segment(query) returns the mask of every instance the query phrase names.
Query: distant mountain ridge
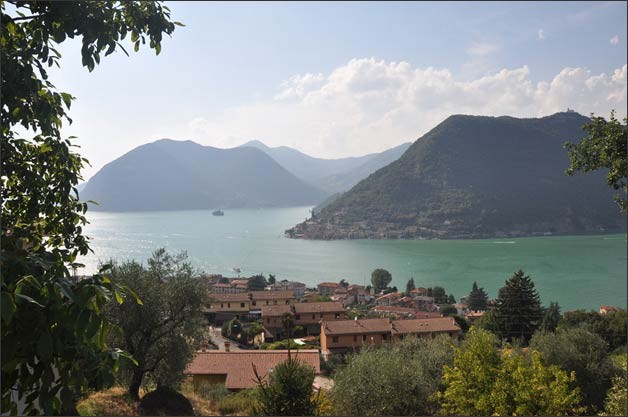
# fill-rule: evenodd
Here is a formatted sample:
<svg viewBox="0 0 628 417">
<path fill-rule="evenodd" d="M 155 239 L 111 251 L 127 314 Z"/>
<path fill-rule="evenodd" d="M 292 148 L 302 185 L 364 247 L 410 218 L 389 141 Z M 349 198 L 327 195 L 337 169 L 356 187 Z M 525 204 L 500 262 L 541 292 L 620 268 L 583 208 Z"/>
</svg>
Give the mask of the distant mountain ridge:
<svg viewBox="0 0 628 417">
<path fill-rule="evenodd" d="M 270 147 L 257 140 L 253 140 L 240 146 L 243 147 L 254 147 L 263 151 L 289 171 L 302 180 L 322 190 L 328 195 L 349 190 L 355 184 L 372 173 L 399 158 L 411 144 L 410 142 L 399 145 L 380 153 L 373 153 L 358 157 L 352 157 L 333 159 L 316 158 L 289 147 L 284 146 L 276 147 Z"/>
<path fill-rule="evenodd" d="M 201 145 L 191 141 L 178 141 L 163 139 L 136 148 L 105 166 L 91 178 L 80 195 L 82 200 L 93 200 L 99 202 L 93 209 L 107 211 L 169 210 L 262 207 L 279 207 L 313 205 L 324 198 L 325 193 L 297 178 L 262 151 L 251 147 L 220 149 Z"/>
<path fill-rule="evenodd" d="M 400 158 L 366 178 L 325 207 L 312 219 L 285 231 L 289 236 L 316 239 L 377 238 L 458 238 L 604 232 L 626 230 L 626 220 L 612 200 L 612 191 L 606 185 L 603 172 L 580 174 L 570 177 L 563 173 L 569 164 L 564 142 L 579 140 L 583 135 L 582 126 L 590 120 L 574 112 L 568 112 L 537 119 L 519 119 L 511 117 L 451 116 L 415 142 Z"/>
</svg>

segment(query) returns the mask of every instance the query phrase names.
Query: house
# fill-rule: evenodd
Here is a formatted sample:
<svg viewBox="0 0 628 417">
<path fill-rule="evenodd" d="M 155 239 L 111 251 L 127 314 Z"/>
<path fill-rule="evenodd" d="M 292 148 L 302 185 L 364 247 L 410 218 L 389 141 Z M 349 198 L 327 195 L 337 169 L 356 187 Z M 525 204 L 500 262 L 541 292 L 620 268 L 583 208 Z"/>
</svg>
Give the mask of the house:
<svg viewBox="0 0 628 417">
<path fill-rule="evenodd" d="M 475 321 L 483 316 L 485 312 L 483 311 L 470 311 L 465 314 L 466 319 L 471 323 L 475 322 Z"/>
<path fill-rule="evenodd" d="M 414 318 L 416 313 L 415 309 L 406 307 L 396 306 L 375 306 L 370 310 L 377 313 L 386 314 L 393 314 L 399 317 L 410 317 Z"/>
<path fill-rule="evenodd" d="M 228 390 L 235 391 L 257 387 L 254 368 L 264 380 L 278 364 L 288 359 L 288 350 L 258 350 L 224 351 L 208 350 L 197 352 L 194 358 L 188 365 L 184 373 L 191 376 L 195 391 L 206 384 L 224 384 Z M 318 350 L 292 350 L 291 355 L 302 363 L 311 366 L 317 375 L 320 374 L 320 356 Z"/>
<path fill-rule="evenodd" d="M 262 322 L 264 326 L 276 339 L 280 339 L 283 334 L 283 324 L 281 318 L 282 315 L 287 313 L 293 315 L 293 322 L 295 326 L 302 326 L 308 335 L 318 335 L 320 331 L 320 320 L 332 321 L 344 319 L 344 309 L 341 303 L 337 302 L 304 302 L 302 303 L 295 303 L 290 305 L 262 306 L 261 310 Z"/>
<path fill-rule="evenodd" d="M 261 318 L 261 306 L 290 305 L 295 299 L 292 291 L 252 291 L 247 293 L 214 294 L 210 294 L 210 302 L 204 311 L 210 322 L 220 326 L 225 321 L 233 318 L 250 320 Z"/>
<path fill-rule="evenodd" d="M 341 286 L 340 284 L 331 282 L 325 282 L 317 285 L 317 289 L 319 294 L 322 295 L 332 295 L 336 289 L 340 288 Z"/>
<path fill-rule="evenodd" d="M 375 299 L 375 304 L 379 306 L 389 306 L 396 305 L 401 297 L 402 299 L 403 294 L 399 292 L 394 292 L 396 293 L 389 293 L 379 297 Z"/>
<path fill-rule="evenodd" d="M 342 353 L 369 345 L 380 345 L 384 342 L 390 340 L 390 324 L 389 319 L 384 318 L 370 319 L 343 320 L 328 322 L 325 321 L 321 322 L 321 331 L 320 335 L 321 351 L 325 356 L 331 353 Z"/>
<path fill-rule="evenodd" d="M 387 318 L 344 320 L 329 322 L 321 321 L 321 332 L 320 336 L 321 352 L 325 357 L 332 353 L 345 353 L 352 350 L 357 350 L 364 346 L 373 345 L 378 346 L 396 340 L 400 340 L 408 336 L 425 337 L 432 338 L 440 334 L 446 334 L 455 339 L 458 339 L 461 329 L 452 317 L 440 317 L 439 318 L 417 319 L 407 319 L 391 320 Z"/>
<path fill-rule="evenodd" d="M 354 297 L 353 303 L 361 304 L 365 304 L 370 302 L 374 297 L 370 293 L 370 292 L 365 289 L 365 287 L 357 285 L 351 285 L 347 288 L 348 294 Z"/>
<path fill-rule="evenodd" d="M 461 330 L 453 318 L 449 317 L 439 317 L 441 318 L 419 319 L 397 320 L 391 321 L 392 337 L 395 340 L 401 340 L 408 336 L 414 336 L 426 338 L 433 338 L 440 334 L 446 334 L 454 339 L 458 339 Z"/>
<path fill-rule="evenodd" d="M 304 296 L 306 288 L 306 284 L 294 281 L 282 280 L 284 281 L 277 282 L 269 286 L 269 289 L 275 291 L 284 291 L 289 290 L 293 291 L 294 297 L 298 299 Z"/>
<path fill-rule="evenodd" d="M 604 305 L 599 308 L 599 314 L 604 315 L 605 315 L 611 312 L 615 312 L 621 310 L 617 307 L 605 305 Z"/>
<path fill-rule="evenodd" d="M 430 312 L 435 310 L 436 308 L 434 304 L 434 299 L 433 297 L 423 296 L 414 296 L 413 298 L 416 310 Z"/>
<path fill-rule="evenodd" d="M 412 290 L 410 291 L 410 295 L 413 296 L 427 296 L 428 292 L 427 288 L 419 287 Z"/>
<path fill-rule="evenodd" d="M 344 320 L 344 316 L 345 310 L 341 302 L 308 302 L 306 303 L 296 303 L 292 306 L 294 313 L 294 321 L 295 325 L 303 326 L 307 335 L 318 335 L 320 332 L 320 324 L 321 320 L 328 321 Z"/>
</svg>

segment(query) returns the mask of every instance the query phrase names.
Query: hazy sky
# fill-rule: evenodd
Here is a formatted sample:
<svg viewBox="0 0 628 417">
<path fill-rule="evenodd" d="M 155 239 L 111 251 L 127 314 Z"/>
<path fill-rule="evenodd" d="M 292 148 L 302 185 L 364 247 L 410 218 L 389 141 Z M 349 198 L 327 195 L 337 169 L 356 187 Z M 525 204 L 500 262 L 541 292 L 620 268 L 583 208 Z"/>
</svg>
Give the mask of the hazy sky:
<svg viewBox="0 0 628 417">
<path fill-rule="evenodd" d="M 450 114 L 508 115 L 526 117 L 542 116 L 571 108 L 588 115 L 592 112 L 607 116 L 613 107 L 623 117 L 627 106 L 627 10 L 625 2 L 425 3 L 390 2 L 340 3 L 181 3 L 168 3 L 174 19 L 186 24 L 164 41 L 160 56 L 147 49 L 127 57 L 122 52 L 106 57 L 91 74 L 81 66 L 79 43 L 67 42 L 62 45 L 62 68 L 51 72 L 51 80 L 62 90 L 77 96 L 70 113 L 75 122 L 63 131 L 77 136 L 83 153 L 93 165 L 84 172 L 86 179 L 107 163 L 137 146 L 160 138 L 187 139 L 217 147 L 231 147 L 256 138 L 272 146 L 287 145 L 318 157 L 344 157 L 380 151 L 421 136 Z"/>
</svg>

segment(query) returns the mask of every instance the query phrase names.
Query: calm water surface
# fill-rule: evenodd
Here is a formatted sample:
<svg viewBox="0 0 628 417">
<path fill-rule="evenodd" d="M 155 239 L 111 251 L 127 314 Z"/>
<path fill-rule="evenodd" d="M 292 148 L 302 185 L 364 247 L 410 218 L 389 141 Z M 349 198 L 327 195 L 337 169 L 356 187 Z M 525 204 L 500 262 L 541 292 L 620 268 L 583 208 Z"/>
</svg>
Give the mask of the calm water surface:
<svg viewBox="0 0 628 417">
<path fill-rule="evenodd" d="M 589 308 L 596 309 L 603 304 L 627 307 L 627 247 L 625 235 L 539 237 L 510 239 L 381 241 L 377 240 L 329 241 L 290 240 L 283 236 L 283 231 L 308 217 L 309 207 L 300 208 L 227 210 L 224 217 L 218 217 L 205 210 L 191 211 L 118 213 L 89 212 L 90 224 L 85 228 L 95 253 L 81 260 L 86 266 L 84 273 L 96 272 L 99 261 L 108 259 L 145 261 L 156 248 L 163 247 L 175 252 L 185 250 L 193 264 L 201 271 L 235 277 L 232 268 L 240 267 L 242 277 L 258 273 L 273 273 L 280 279 L 293 279 L 312 285 L 324 281 L 339 281 L 342 277 L 353 283 L 368 284 L 373 268 L 385 268 L 393 274 L 393 284 L 402 289 L 409 278 L 414 277 L 417 286 L 443 286 L 457 298 L 468 293 L 474 280 L 488 291 L 490 297 L 495 297 L 498 290 L 515 270 L 522 269 L 532 277 L 544 303 L 558 300 L 562 309 Z"/>
</svg>

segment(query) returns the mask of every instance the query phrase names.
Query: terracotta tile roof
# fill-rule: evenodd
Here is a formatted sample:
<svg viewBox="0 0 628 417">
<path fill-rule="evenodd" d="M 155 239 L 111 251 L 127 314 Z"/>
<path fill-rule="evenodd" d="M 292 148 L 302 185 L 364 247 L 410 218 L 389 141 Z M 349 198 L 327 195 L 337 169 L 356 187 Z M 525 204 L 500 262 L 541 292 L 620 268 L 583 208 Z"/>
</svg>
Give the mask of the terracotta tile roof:
<svg viewBox="0 0 628 417">
<path fill-rule="evenodd" d="M 283 314 L 291 312 L 291 305 L 283 305 L 265 306 L 261 306 L 261 311 L 262 317 L 279 317 Z"/>
<path fill-rule="evenodd" d="M 214 351 L 198 352 L 190 364 L 186 367 L 185 373 L 191 375 L 226 375 L 225 385 L 227 389 L 241 389 L 252 388 L 256 386 L 253 363 L 261 377 L 268 374 L 269 370 L 287 359 L 287 350 L 253 350 L 251 351 Z M 320 358 L 318 350 L 302 350 L 296 351 L 292 350 L 291 355 L 306 364 L 312 366 L 315 370 L 316 374 L 320 374 Z"/>
<path fill-rule="evenodd" d="M 231 284 L 235 285 L 239 285 L 243 284 L 244 285 L 248 285 L 249 280 L 247 279 L 232 279 L 231 282 Z"/>
<path fill-rule="evenodd" d="M 376 319 L 347 320 L 343 320 L 325 322 L 324 326 L 326 335 L 352 334 L 373 333 L 390 333 L 390 321 L 386 318 L 378 318 Z"/>
<path fill-rule="evenodd" d="M 416 296 L 412 299 L 416 301 L 421 301 L 432 302 L 434 301 L 434 297 L 426 296 Z"/>
<path fill-rule="evenodd" d="M 376 306 L 370 310 L 373 310 L 371 311 L 383 312 L 400 313 L 411 314 L 415 314 L 416 310 L 412 308 L 395 306 Z"/>
<path fill-rule="evenodd" d="M 392 322 L 392 334 L 411 334 L 437 332 L 445 332 L 460 331 L 460 327 L 456 323 L 454 319 L 450 317 L 440 317 L 442 318 L 420 319 L 396 320 Z"/>
<path fill-rule="evenodd" d="M 300 314 L 314 313 L 337 312 L 344 312 L 345 310 L 341 302 L 308 302 L 304 303 L 295 303 L 294 305 L 295 313 Z"/>
<path fill-rule="evenodd" d="M 439 318 L 443 317 L 441 313 L 436 311 L 433 312 L 429 312 L 419 311 L 415 313 L 415 318 L 430 319 L 435 318 Z"/>
<path fill-rule="evenodd" d="M 331 287 L 336 288 L 340 287 L 340 284 L 338 283 L 329 282 L 326 282 L 318 284 L 318 287 Z"/>
<path fill-rule="evenodd" d="M 249 301 L 249 297 L 247 293 L 228 293 L 226 294 L 210 294 L 210 302 L 216 303 L 225 302 L 242 302 Z"/>
<path fill-rule="evenodd" d="M 398 292 L 394 293 L 389 293 L 377 298 L 377 300 L 384 299 L 393 299 L 400 298 L 402 295 L 402 293 Z"/>
<path fill-rule="evenodd" d="M 252 300 L 264 300 L 285 299 L 294 299 L 294 292 L 290 290 L 280 291 L 254 291 L 250 292 Z"/>
</svg>

